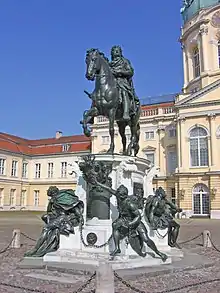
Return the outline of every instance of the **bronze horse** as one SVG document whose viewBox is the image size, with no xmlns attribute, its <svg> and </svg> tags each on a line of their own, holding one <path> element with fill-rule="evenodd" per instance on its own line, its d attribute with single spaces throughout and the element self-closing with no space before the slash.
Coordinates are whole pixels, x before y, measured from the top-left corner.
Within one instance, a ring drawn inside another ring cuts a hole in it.
<svg viewBox="0 0 220 293">
<path fill-rule="evenodd" d="M 95 81 L 95 89 L 91 94 L 86 91 L 84 91 L 92 101 L 92 104 L 90 109 L 84 112 L 82 121 L 81 122 L 85 136 L 91 136 L 91 131 L 88 126 L 88 124 L 93 124 L 94 120 L 94 117 L 101 115 L 109 119 L 110 146 L 107 153 L 113 154 L 115 146 L 114 141 L 114 123 L 117 122 L 122 142 L 124 155 L 132 155 L 136 156 L 139 150 L 140 124 L 139 125 L 140 111 L 140 105 L 136 105 L 135 111 L 130 111 L 130 120 L 128 121 L 123 120 L 123 107 L 119 97 L 119 87 L 117 86 L 117 82 L 112 72 L 107 59 L 102 52 L 97 49 L 91 49 L 87 51 L 86 60 L 87 69 L 86 70 L 86 77 L 88 80 Z M 126 126 L 130 126 L 131 138 L 127 148 L 126 147 L 126 139 L 125 130 Z"/>
</svg>

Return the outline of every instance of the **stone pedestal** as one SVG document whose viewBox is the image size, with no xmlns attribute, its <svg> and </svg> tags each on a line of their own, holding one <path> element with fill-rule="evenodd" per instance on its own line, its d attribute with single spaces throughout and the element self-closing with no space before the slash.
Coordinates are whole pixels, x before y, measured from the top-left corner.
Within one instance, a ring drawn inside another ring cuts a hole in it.
<svg viewBox="0 0 220 293">
<path fill-rule="evenodd" d="M 48 253 L 44 258 L 44 262 L 67 262 L 97 266 L 100 261 L 109 259 L 109 254 L 114 248 L 113 240 L 107 243 L 112 233 L 112 223 L 118 216 L 117 203 L 116 196 L 110 197 L 110 219 L 106 220 L 101 220 L 97 218 L 90 219 L 86 219 L 86 210 L 84 215 L 85 225 L 81 234 L 79 227 L 75 228 L 75 234 L 68 236 L 61 236 L 60 243 L 60 247 L 58 251 L 54 253 Z M 143 187 L 144 196 L 150 196 L 149 191 L 153 192 L 152 185 L 153 178 L 158 172 L 157 168 L 151 168 L 149 160 L 135 157 L 130 157 L 119 155 L 98 154 L 94 156 L 97 161 L 112 162 L 112 171 L 110 175 L 112 179 L 112 188 L 116 190 L 122 184 L 128 188 L 129 195 L 134 195 L 134 185 L 137 184 Z M 159 258 L 153 258 L 149 255 L 144 258 L 139 257 L 127 243 L 126 245 L 126 241 L 122 241 L 121 246 L 122 253 L 111 262 L 113 269 L 133 268 L 157 265 L 163 264 Z M 167 245 L 167 230 L 157 231 L 152 231 L 143 216 L 142 219 L 146 226 L 150 237 L 155 243 L 159 250 L 166 252 L 170 256 L 172 255 L 171 248 Z M 78 185 L 76 191 L 76 195 L 86 204 L 86 185 L 79 169 L 75 164 L 74 171 L 78 177 Z M 147 253 L 152 251 L 145 245 Z M 166 264 L 171 262 L 171 258 L 167 259 Z"/>
</svg>

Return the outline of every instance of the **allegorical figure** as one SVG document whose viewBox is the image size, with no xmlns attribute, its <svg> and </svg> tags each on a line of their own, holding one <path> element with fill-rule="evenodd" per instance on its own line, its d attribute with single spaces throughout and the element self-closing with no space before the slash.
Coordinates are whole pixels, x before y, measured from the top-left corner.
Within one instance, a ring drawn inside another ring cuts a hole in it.
<svg viewBox="0 0 220 293">
<path fill-rule="evenodd" d="M 128 196 L 128 189 L 123 185 L 119 186 L 118 190 L 114 190 L 110 187 L 98 182 L 94 176 L 90 176 L 87 178 L 92 184 L 97 185 L 105 189 L 111 194 L 115 195 L 117 199 L 117 205 L 119 216 L 112 224 L 113 238 L 115 246 L 115 250 L 111 254 L 112 258 L 113 257 L 121 253 L 120 245 L 120 241 L 127 237 L 130 244 L 133 250 L 140 256 L 145 257 L 146 253 L 144 249 L 144 242 L 150 248 L 164 261 L 166 261 L 167 257 L 166 255 L 158 250 L 154 242 L 149 238 L 147 230 L 145 226 L 141 220 L 141 215 L 139 210 L 132 196 Z"/>
<path fill-rule="evenodd" d="M 183 211 L 179 208 L 169 200 L 166 198 L 166 194 L 163 188 L 159 187 L 156 191 L 155 194 L 148 197 L 146 202 L 145 209 L 145 214 L 152 229 L 155 230 L 160 229 L 164 229 L 168 228 L 168 245 L 172 247 L 178 247 L 177 243 L 177 239 L 179 234 L 180 225 L 174 220 L 175 213 Z"/>
<path fill-rule="evenodd" d="M 84 224 L 83 219 L 84 204 L 75 194 L 74 190 L 70 189 L 59 190 L 56 186 L 52 186 L 48 189 L 47 194 L 50 198 L 47 209 L 47 213 L 42 216 L 42 220 L 44 221 L 45 225 L 37 242 L 33 249 L 25 253 L 26 257 L 30 256 L 35 257 L 42 257 L 47 253 L 55 251 L 59 248 L 60 238 L 60 234 L 67 235 L 74 234 L 74 227 Z"/>
<path fill-rule="evenodd" d="M 110 219 L 110 199 L 111 195 L 109 192 L 97 185 L 88 184 L 88 188 L 87 189 L 88 193 L 87 200 L 87 218 L 91 219 L 95 217 L 102 220 Z M 85 180 L 89 183 L 87 179 L 88 176 L 91 176 L 91 174 L 96 177 L 98 181 L 109 186 L 112 184 L 111 179 L 109 176 L 112 170 L 111 165 L 106 162 L 99 161 L 95 161 L 95 157 L 90 155 L 88 156 L 84 156 L 84 161 L 80 162 L 79 167 L 83 174 Z"/>
<path fill-rule="evenodd" d="M 133 84 L 132 78 L 134 74 L 134 70 L 129 60 L 125 58 L 124 58 L 121 47 L 119 46 L 113 46 L 111 50 L 111 59 L 110 66 L 112 70 L 114 76 L 115 76 L 119 90 L 120 99 L 123 104 L 123 111 L 124 109 L 123 118 L 125 120 L 130 120 L 130 117 L 129 112 L 132 108 L 134 113 L 136 110 L 136 105 L 139 104 L 139 100 L 135 93 L 135 90 Z"/>
</svg>

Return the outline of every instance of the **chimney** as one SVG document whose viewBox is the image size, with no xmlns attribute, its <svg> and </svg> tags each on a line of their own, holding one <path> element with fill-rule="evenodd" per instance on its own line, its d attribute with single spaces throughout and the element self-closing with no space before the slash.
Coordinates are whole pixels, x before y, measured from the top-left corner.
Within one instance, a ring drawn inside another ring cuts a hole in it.
<svg viewBox="0 0 220 293">
<path fill-rule="evenodd" d="M 61 132 L 63 131 L 56 131 L 56 139 L 57 139 L 61 138 L 63 133 Z"/>
</svg>

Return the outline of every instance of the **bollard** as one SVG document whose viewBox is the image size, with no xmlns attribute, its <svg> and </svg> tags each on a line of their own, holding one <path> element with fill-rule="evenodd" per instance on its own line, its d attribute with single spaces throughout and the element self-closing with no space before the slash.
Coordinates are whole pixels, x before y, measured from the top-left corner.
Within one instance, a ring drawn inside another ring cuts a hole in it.
<svg viewBox="0 0 220 293">
<path fill-rule="evenodd" d="M 210 240 L 211 239 L 211 235 L 210 231 L 206 230 L 204 230 L 203 233 L 203 247 L 207 248 L 212 247 L 212 244 Z"/>
<path fill-rule="evenodd" d="M 14 229 L 16 230 L 13 230 L 12 238 L 13 238 L 11 245 L 12 248 L 20 248 L 21 246 L 20 240 L 20 236 L 21 234 L 19 229 Z"/>
<path fill-rule="evenodd" d="M 99 263 L 99 267 L 97 268 L 96 277 L 96 293 L 114 293 L 114 273 L 112 267 L 110 263 L 106 261 L 107 262 L 101 262 Z"/>
</svg>

